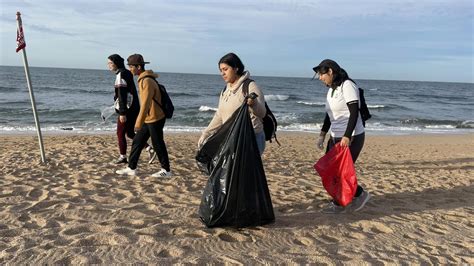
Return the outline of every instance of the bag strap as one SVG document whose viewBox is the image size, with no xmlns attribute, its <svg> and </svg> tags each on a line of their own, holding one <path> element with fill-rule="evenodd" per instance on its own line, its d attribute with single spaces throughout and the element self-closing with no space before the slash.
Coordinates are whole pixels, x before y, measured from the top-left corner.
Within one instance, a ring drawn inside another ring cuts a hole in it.
<svg viewBox="0 0 474 266">
<path fill-rule="evenodd" d="M 243 81 L 243 85 L 242 92 L 244 96 L 244 97 L 248 95 L 249 91 L 249 84 L 255 80 L 250 79 L 246 79 Z"/>
<path fill-rule="evenodd" d="M 162 94 L 160 89 L 160 85 L 156 79 L 152 76 L 147 76 L 144 78 L 150 78 L 155 81 L 158 87 L 158 91 L 159 89 L 161 94 Z M 160 108 L 164 112 L 162 105 L 153 97 L 152 99 Z M 163 98 L 163 95 L 162 96 Z"/>
</svg>

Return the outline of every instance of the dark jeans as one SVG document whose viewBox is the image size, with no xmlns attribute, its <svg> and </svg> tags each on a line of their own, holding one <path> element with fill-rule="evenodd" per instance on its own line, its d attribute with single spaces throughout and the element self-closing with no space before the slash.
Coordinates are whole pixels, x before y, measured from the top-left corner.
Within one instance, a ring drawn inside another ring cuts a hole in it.
<svg viewBox="0 0 474 266">
<path fill-rule="evenodd" d="M 352 142 L 351 142 L 349 147 L 350 151 L 354 163 L 354 165 L 364 145 L 365 137 L 365 133 L 363 133 L 358 135 L 353 136 Z M 342 138 L 334 138 L 330 137 L 328 141 L 327 146 L 326 153 L 333 148 L 336 143 L 340 142 Z M 354 197 L 358 197 L 363 192 L 363 188 L 359 185 L 358 184 L 357 190 Z"/>
<path fill-rule="evenodd" d="M 136 169 L 137 165 L 141 152 L 146 145 L 149 138 L 151 137 L 153 149 L 156 152 L 162 168 L 166 170 L 166 171 L 170 171 L 170 166 L 168 154 L 165 142 L 163 136 L 163 130 L 165 123 L 166 119 L 164 118 L 156 122 L 147 124 L 147 123 L 144 124 L 140 131 L 136 132 L 136 134 L 133 140 L 131 153 L 129 159 L 129 167 L 132 169 Z"/>
</svg>

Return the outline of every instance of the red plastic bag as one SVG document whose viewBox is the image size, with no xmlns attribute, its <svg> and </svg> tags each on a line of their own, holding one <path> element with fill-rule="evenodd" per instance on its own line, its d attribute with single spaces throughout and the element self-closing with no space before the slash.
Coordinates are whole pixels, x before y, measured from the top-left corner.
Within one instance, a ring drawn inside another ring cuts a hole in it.
<svg viewBox="0 0 474 266">
<path fill-rule="evenodd" d="M 349 147 L 341 147 L 338 142 L 329 152 L 318 160 L 314 165 L 314 167 L 321 177 L 323 185 L 326 190 L 340 206 L 347 206 L 352 200 L 357 188 L 357 180 L 356 173 Z"/>
</svg>

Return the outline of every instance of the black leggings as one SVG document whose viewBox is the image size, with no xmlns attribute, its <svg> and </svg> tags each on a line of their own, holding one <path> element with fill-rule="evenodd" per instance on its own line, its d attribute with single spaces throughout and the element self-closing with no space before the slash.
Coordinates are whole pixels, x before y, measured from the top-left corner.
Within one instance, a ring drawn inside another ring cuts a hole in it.
<svg viewBox="0 0 474 266">
<path fill-rule="evenodd" d="M 153 149 L 157 154 L 161 167 L 167 171 L 170 171 L 170 164 L 167 150 L 163 135 L 163 130 L 165 123 L 166 119 L 165 118 L 153 123 L 144 123 L 140 131 L 137 132 L 133 140 L 131 153 L 129 159 L 129 167 L 132 169 L 136 169 L 140 154 L 143 148 L 147 146 L 147 140 L 151 137 Z"/>
<path fill-rule="evenodd" d="M 353 136 L 352 140 L 349 147 L 350 151 L 354 163 L 354 165 L 364 145 L 365 137 L 365 133 L 364 133 L 357 135 Z M 342 138 L 334 138 L 330 137 L 328 141 L 327 146 L 326 153 L 333 148 L 336 143 L 340 142 Z M 358 197 L 363 192 L 363 188 L 359 185 L 358 184 L 357 190 L 354 197 Z"/>
</svg>

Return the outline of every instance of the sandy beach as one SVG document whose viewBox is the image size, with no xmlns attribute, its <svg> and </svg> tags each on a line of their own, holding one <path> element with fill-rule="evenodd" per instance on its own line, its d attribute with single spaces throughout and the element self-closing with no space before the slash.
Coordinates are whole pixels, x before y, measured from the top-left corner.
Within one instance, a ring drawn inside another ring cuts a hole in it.
<svg viewBox="0 0 474 266">
<path fill-rule="evenodd" d="M 165 264 L 175 263 L 198 264 L 297 264 L 310 263 L 333 264 L 339 263 L 352 264 L 368 263 L 385 264 L 413 263 L 418 264 L 474 264 L 474 134 L 444 135 L 369 136 L 356 166 L 359 181 L 372 195 L 372 199 L 361 212 L 335 215 L 321 214 L 320 209 L 328 202 L 329 198 L 312 166 L 322 155 L 315 147 L 316 135 L 303 133 L 279 133 L 280 147 L 269 142 L 263 158 L 276 218 L 275 223 L 265 226 L 241 229 L 225 228 L 207 229 L 198 218 L 197 211 L 207 177 L 198 172 L 194 158 L 199 134 L 166 133 L 165 139 L 167 143 L 174 177 L 170 179 L 151 178 L 151 174 L 160 169 L 159 163 L 147 164 L 147 154 L 142 154 L 137 177 L 116 176 L 115 171 L 121 167 L 111 163 L 118 155 L 115 135 L 46 135 L 44 139 L 48 164 L 41 165 L 37 138 L 33 135 L 20 136 L 0 135 L 0 264 L 101 264 L 134 263 Z"/>
</svg>

